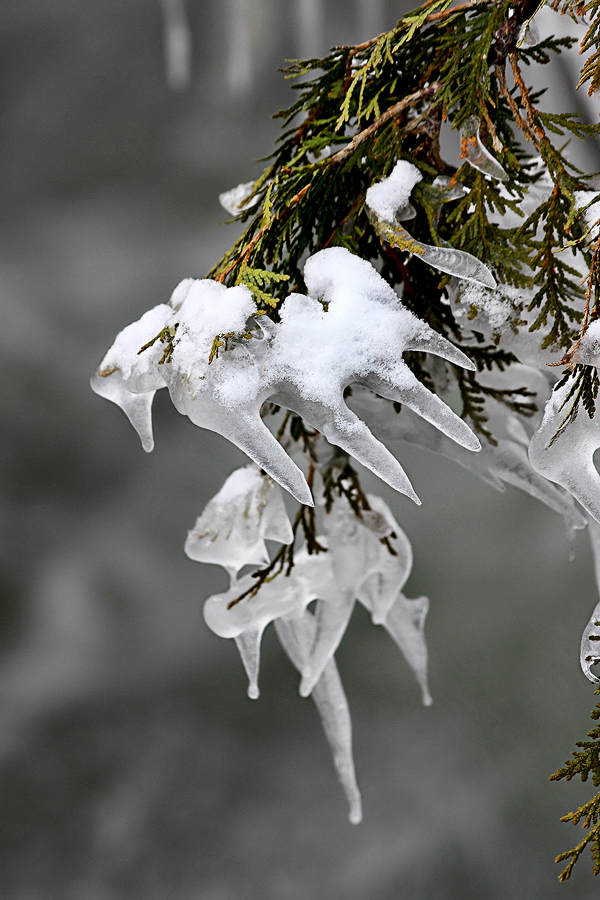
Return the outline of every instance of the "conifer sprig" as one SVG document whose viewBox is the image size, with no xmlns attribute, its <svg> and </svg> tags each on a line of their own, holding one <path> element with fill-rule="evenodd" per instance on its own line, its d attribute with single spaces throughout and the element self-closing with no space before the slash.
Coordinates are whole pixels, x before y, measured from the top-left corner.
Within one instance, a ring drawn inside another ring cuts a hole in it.
<svg viewBox="0 0 600 900">
<path fill-rule="evenodd" d="M 573 869 L 586 847 L 590 846 L 593 862 L 593 875 L 600 874 L 600 791 L 591 800 L 561 818 L 562 822 L 571 822 L 574 826 L 581 822 L 582 828 L 588 832 L 581 842 L 571 849 L 556 856 L 556 863 L 569 861 L 558 877 L 561 882 L 569 879 Z M 579 749 L 572 752 L 572 759 L 565 762 L 564 766 L 550 777 L 551 782 L 564 779 L 568 781 L 579 775 L 582 782 L 586 782 L 590 776 L 595 787 L 600 786 L 600 723 L 586 733 L 591 740 L 577 741 L 576 745 Z M 600 719 L 600 703 L 597 703 L 589 716 L 597 723 Z M 600 689 L 595 689 L 595 695 L 600 694 Z"/>
</svg>

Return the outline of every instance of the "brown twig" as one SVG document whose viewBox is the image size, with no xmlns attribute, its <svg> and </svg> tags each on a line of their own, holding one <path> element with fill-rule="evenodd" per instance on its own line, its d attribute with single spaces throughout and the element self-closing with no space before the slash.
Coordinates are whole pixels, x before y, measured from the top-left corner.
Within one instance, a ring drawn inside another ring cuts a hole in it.
<svg viewBox="0 0 600 900">
<path fill-rule="evenodd" d="M 538 141 L 542 141 L 546 136 L 542 127 L 540 126 L 536 111 L 531 102 L 528 90 L 523 80 L 518 64 L 518 58 L 515 52 L 511 52 L 508 57 L 510 62 L 516 84 L 519 89 L 522 104 L 526 112 L 528 122 L 530 127 L 537 137 Z"/>
<path fill-rule="evenodd" d="M 500 91 L 507 101 L 513 115 L 516 123 L 523 133 L 526 139 L 535 146 L 539 153 L 540 150 L 540 143 L 535 134 L 521 114 L 518 107 L 507 86 L 505 72 L 503 66 L 495 66 L 495 73 L 500 87 Z"/>
<path fill-rule="evenodd" d="M 435 82 L 410 95 L 409 95 L 388 109 L 376 120 L 369 126 L 354 136 L 349 143 L 335 154 L 323 161 L 323 165 L 336 165 L 353 155 L 359 146 L 363 143 L 384 125 L 409 107 L 422 100 L 433 96 L 440 90 L 441 86 L 440 82 Z"/>
</svg>

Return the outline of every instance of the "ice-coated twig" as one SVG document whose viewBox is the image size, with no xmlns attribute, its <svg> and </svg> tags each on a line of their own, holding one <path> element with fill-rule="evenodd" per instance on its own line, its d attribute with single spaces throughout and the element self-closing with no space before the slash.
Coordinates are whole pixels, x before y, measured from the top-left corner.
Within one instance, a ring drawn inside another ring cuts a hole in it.
<svg viewBox="0 0 600 900">
<path fill-rule="evenodd" d="M 238 597 L 254 585 L 255 581 L 250 574 L 245 576 L 231 586 L 227 592 L 209 597 L 204 604 L 204 618 L 209 628 L 220 637 L 235 638 L 244 666 L 249 677 L 249 695 L 253 698 L 258 697 L 258 679 L 261 637 L 268 624 L 282 616 L 299 616 L 311 601 L 320 598 L 339 603 L 341 594 L 334 580 L 328 555 L 309 555 L 304 547 L 295 556 L 295 564 L 290 574 L 263 583 L 257 593 L 237 603 Z"/>
<path fill-rule="evenodd" d="M 362 805 L 360 792 L 356 780 L 352 749 L 352 734 L 349 708 L 334 658 L 332 656 L 327 663 L 318 681 L 313 688 L 312 697 L 319 712 L 325 733 L 333 755 L 334 763 L 339 779 L 348 801 L 350 822 L 357 825 L 362 819 Z M 314 615 L 306 610 L 301 618 L 279 618 L 275 623 L 276 632 L 283 647 L 293 664 L 301 673 L 304 669 L 307 657 L 315 639 L 316 625 Z"/>
<path fill-rule="evenodd" d="M 366 204 L 370 219 L 381 240 L 401 250 L 415 255 L 433 267 L 443 272 L 492 288 L 496 288 L 496 282 L 492 274 L 486 266 L 470 254 L 450 247 L 429 245 L 412 238 L 400 222 L 410 217 L 410 213 L 414 211 L 409 203 L 410 194 L 414 186 L 422 177 L 418 169 L 407 161 L 401 160 L 396 165 L 390 176 L 371 186 L 366 192 Z M 441 187 L 439 180 L 437 186 Z"/>
<path fill-rule="evenodd" d="M 480 138 L 480 119 L 475 116 L 470 116 L 463 123 L 460 130 L 461 144 L 461 158 L 465 159 L 472 166 L 483 173 L 499 181 L 508 181 L 508 175 L 500 164 L 484 146 Z"/>
<path fill-rule="evenodd" d="M 265 540 L 274 540 L 286 545 L 293 541 L 293 532 L 283 501 L 280 489 L 268 476 L 262 475 L 255 464 L 233 471 L 221 489 L 209 502 L 189 533 L 185 545 L 185 552 L 192 560 L 222 565 L 234 580 L 243 565 L 265 566 L 269 561 Z"/>
</svg>

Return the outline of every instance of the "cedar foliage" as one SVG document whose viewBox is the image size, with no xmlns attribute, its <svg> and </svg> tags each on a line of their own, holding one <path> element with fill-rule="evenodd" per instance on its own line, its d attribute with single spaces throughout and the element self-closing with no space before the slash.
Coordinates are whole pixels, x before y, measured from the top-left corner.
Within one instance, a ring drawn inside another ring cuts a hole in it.
<svg viewBox="0 0 600 900">
<path fill-rule="evenodd" d="M 530 290 L 529 312 L 536 313 L 529 331 L 546 330 L 540 346 L 554 350 L 571 384 L 561 430 L 574 420 L 581 405 L 593 416 L 599 382 L 594 367 L 570 364 L 571 355 L 590 321 L 600 315 L 600 241 L 592 251 L 574 193 L 590 188 L 586 177 L 569 162 L 557 145 L 569 138 L 597 137 L 600 127 L 587 125 L 570 112 L 550 113 L 538 109 L 541 92 L 535 93 L 526 85 L 524 70 L 533 62 L 545 65 L 575 39 L 550 37 L 531 48 L 520 43 L 521 30 L 543 4 L 536 0 L 470 0 L 451 5 L 452 0 L 428 0 L 389 30 L 362 44 L 335 47 L 325 58 L 291 61 L 285 72 L 298 99 L 275 117 L 282 119 L 282 135 L 237 219 L 247 225 L 242 235 L 208 275 L 226 285 L 247 284 L 253 292 L 258 312 L 277 321 L 277 304 L 291 290 L 303 291 L 302 264 L 307 255 L 330 246 L 342 246 L 373 263 L 402 296 L 403 303 L 423 321 L 467 351 L 477 364 L 477 373 L 453 370 L 462 397 L 462 415 L 483 440 L 495 442 L 487 424 L 486 402 L 490 397 L 522 416 L 535 413 L 526 390 L 497 391 L 480 384 L 478 373 L 511 365 L 517 359 L 457 323 L 447 299 L 448 279 L 409 253 L 411 239 L 468 251 L 491 268 L 499 284 Z M 370 220 L 364 207 L 367 187 L 389 175 L 397 159 L 409 160 L 424 176 L 411 195 L 417 216 L 410 222 L 410 235 Z M 473 115 L 481 121 L 481 139 L 508 174 L 507 190 L 466 164 L 457 168 L 441 158 L 439 129 L 445 121 L 457 129 Z M 592 92 L 600 88 L 600 1 L 552 0 L 553 9 L 589 23 L 581 50 L 593 51 L 582 67 L 580 83 Z M 326 502 L 344 494 L 359 517 L 369 505 L 347 456 L 339 451 L 323 471 Z M 591 844 L 595 875 L 600 871 L 600 793 L 590 802 L 564 818 L 590 831 L 578 846 L 557 858 L 570 861 L 559 878 L 567 879 L 586 845 Z M 552 779 L 583 777 L 600 786 L 600 724 Z M 549 198 L 526 218 L 519 207 L 528 188 L 540 178 L 539 157 L 555 185 Z M 310 460 L 316 435 L 297 415 L 285 414 L 277 439 L 299 442 Z M 450 176 L 469 191 L 452 204 L 437 202 L 428 187 L 437 175 Z M 257 580 L 250 592 L 293 566 L 294 544 L 282 548 L 267 567 L 254 573 Z M 294 535 L 303 533 L 309 552 L 326 552 L 316 541 L 312 511 L 301 506 L 294 522 Z M 408 352 L 404 359 L 420 381 L 433 391 L 437 382 L 428 355 Z M 585 291 L 579 271 L 557 252 L 569 247 L 582 253 L 590 269 Z M 504 228 L 490 222 L 490 214 L 509 210 L 524 219 L 518 227 Z M 600 703 L 591 717 L 600 720 Z"/>
<path fill-rule="evenodd" d="M 559 876 L 560 881 L 568 880 L 576 863 L 585 849 L 589 844 L 593 861 L 593 875 L 600 874 L 600 791 L 591 800 L 564 816 L 560 821 L 571 822 L 574 826 L 582 822 L 582 828 L 588 832 L 581 842 L 571 849 L 556 856 L 556 862 L 569 861 Z M 582 782 L 586 782 L 590 776 L 595 787 L 600 787 L 600 704 L 598 702 L 590 715 L 593 720 L 599 723 L 586 734 L 591 740 L 576 741 L 576 745 L 579 749 L 572 752 L 573 759 L 566 761 L 563 767 L 549 778 L 553 781 L 564 779 L 568 781 L 579 775 Z M 600 688 L 595 690 L 595 694 L 600 694 Z"/>
</svg>

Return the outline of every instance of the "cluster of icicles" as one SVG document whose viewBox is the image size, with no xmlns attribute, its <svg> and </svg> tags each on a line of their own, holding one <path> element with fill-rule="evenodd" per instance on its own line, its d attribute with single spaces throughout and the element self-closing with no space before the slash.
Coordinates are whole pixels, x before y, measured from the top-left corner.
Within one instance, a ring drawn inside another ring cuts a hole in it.
<svg viewBox="0 0 600 900">
<path fill-rule="evenodd" d="M 600 418 L 590 419 L 585 411 L 551 444 L 564 415 L 561 406 L 567 388 L 551 393 L 555 370 L 545 365 L 556 356 L 539 349 L 543 334 L 528 332 L 527 292 L 497 286 L 491 273 L 478 259 L 445 245 L 431 246 L 414 241 L 401 223 L 414 216 L 410 195 L 421 174 L 409 162 L 399 161 L 389 177 L 368 189 L 366 203 L 371 220 L 382 239 L 452 275 L 449 300 L 457 318 L 520 359 L 504 373 L 477 375 L 487 385 L 505 388 L 527 387 L 543 414 L 526 421 L 507 414 L 501 405 L 494 409 L 499 439 L 482 447 L 470 427 L 444 402 L 456 393 L 452 366 L 476 369 L 466 355 L 412 314 L 370 263 L 339 247 L 325 249 L 308 258 L 303 269 L 307 295 L 291 293 L 280 306 L 278 323 L 258 313 L 250 290 L 242 285 L 229 288 L 212 280 L 184 280 L 167 303 L 156 306 L 119 334 L 92 380 L 93 390 L 122 407 L 148 451 L 153 448 L 151 405 L 156 390 L 167 387 L 175 407 L 197 425 L 221 434 L 249 455 L 254 464 L 234 472 L 197 521 L 185 544 L 191 559 L 222 565 L 231 577 L 230 589 L 205 601 L 205 621 L 217 635 L 235 639 L 249 678 L 249 695 L 256 699 L 262 631 L 272 621 L 282 646 L 301 676 L 300 693 L 314 697 L 354 822 L 361 821 L 361 801 L 354 773 L 349 710 L 334 659 L 357 599 L 398 644 L 421 687 L 424 704 L 431 702 L 427 681 L 427 654 L 423 631 L 428 599 L 407 599 L 401 592 L 413 565 L 410 543 L 381 497 L 369 496 L 369 508 L 358 518 L 344 498 L 336 498 L 328 512 L 318 503 L 319 543 L 327 552 L 309 554 L 304 546 L 296 552 L 292 570 L 262 584 L 258 592 L 234 603 L 256 580 L 241 569 L 269 564 L 265 540 L 289 544 L 294 537 L 279 485 L 305 506 L 314 504 L 304 473 L 291 456 L 303 457 L 299 446 L 289 438 L 279 443 L 260 417 L 265 400 L 298 414 L 320 434 L 312 449 L 316 488 L 321 488 L 319 473 L 341 449 L 401 493 L 420 502 L 402 466 L 387 445 L 406 442 L 453 459 L 500 491 L 509 483 L 532 495 L 563 516 L 570 531 L 585 527 L 586 519 L 572 498 L 584 506 L 600 561 L 600 478 L 591 460 L 600 443 Z M 462 133 L 466 159 L 487 175 L 504 182 L 505 172 L 479 141 L 478 120 L 468 120 Z M 435 394 L 422 386 L 401 357 L 409 350 L 434 354 Z M 582 639 L 582 664 L 588 678 L 596 680 L 589 667 L 599 659 L 600 603 Z M 454 182 L 439 178 L 424 187 L 434 210 L 465 192 Z M 600 322 L 591 325 L 578 351 L 577 362 L 600 366 Z M 526 214 L 546 198 L 553 186 L 544 172 L 522 203 Z M 247 196 L 243 186 L 223 200 L 239 209 Z M 497 223 L 513 225 L 509 211 Z"/>
</svg>

